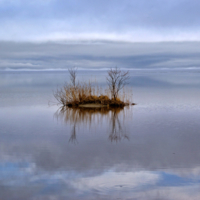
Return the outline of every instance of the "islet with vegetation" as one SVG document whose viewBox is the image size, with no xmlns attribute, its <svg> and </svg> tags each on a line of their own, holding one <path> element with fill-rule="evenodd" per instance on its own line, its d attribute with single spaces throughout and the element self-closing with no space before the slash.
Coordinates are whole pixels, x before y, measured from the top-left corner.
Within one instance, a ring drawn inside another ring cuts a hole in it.
<svg viewBox="0 0 200 200">
<path fill-rule="evenodd" d="M 130 98 L 131 94 L 125 91 L 125 87 L 128 83 L 129 77 L 129 71 L 123 71 L 116 67 L 109 70 L 108 69 L 106 79 L 108 88 L 104 90 L 97 85 L 95 85 L 90 82 L 79 83 L 77 80 L 77 68 L 72 68 L 68 70 L 70 77 L 70 82 L 65 84 L 63 87 L 59 88 L 54 92 L 54 96 L 57 100 L 59 104 L 63 106 L 72 107 L 122 107 L 129 105 L 133 105 L 135 104 L 130 102 Z"/>
</svg>

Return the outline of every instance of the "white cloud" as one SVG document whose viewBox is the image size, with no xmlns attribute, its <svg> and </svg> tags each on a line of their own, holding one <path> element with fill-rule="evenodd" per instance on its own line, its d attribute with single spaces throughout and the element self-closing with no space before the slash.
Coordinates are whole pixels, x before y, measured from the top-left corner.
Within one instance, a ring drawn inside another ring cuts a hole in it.
<svg viewBox="0 0 200 200">
<path fill-rule="evenodd" d="M 153 185 L 157 183 L 160 179 L 159 175 L 155 173 L 143 171 L 138 171 L 140 172 L 121 172 L 123 173 L 117 172 L 107 172 L 97 176 L 89 177 L 78 178 L 72 181 L 71 183 L 75 189 L 77 189 L 81 191 L 86 191 L 94 189 L 100 189 L 104 190 L 109 187 L 109 190 L 115 189 L 115 187 L 123 187 L 123 186 L 131 188 L 140 187 L 150 184 Z"/>
</svg>

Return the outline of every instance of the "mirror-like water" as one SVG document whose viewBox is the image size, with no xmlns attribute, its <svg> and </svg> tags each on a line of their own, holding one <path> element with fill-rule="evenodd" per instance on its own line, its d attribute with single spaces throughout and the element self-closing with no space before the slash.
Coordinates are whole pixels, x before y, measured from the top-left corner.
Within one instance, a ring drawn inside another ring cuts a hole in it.
<svg viewBox="0 0 200 200">
<path fill-rule="evenodd" d="M 63 84 L 68 76 L 66 72 L 1 72 L 0 77 L 0 200 L 29 199 L 33 200 L 60 199 L 145 199 L 175 199 L 179 200 L 190 199 L 200 199 L 200 192 L 199 188 L 200 182 L 200 126 L 199 122 L 200 116 L 200 71 L 187 71 L 131 71 L 131 77 L 129 86 L 133 92 L 133 101 L 138 105 L 117 109 L 98 108 L 94 109 L 85 108 L 79 109 L 60 108 L 56 105 L 52 105 L 54 101 L 52 91 Z M 82 80 L 94 79 L 103 87 L 105 87 L 105 71 L 83 71 L 78 73 Z M 47 106 L 50 100 L 51 106 Z"/>
</svg>

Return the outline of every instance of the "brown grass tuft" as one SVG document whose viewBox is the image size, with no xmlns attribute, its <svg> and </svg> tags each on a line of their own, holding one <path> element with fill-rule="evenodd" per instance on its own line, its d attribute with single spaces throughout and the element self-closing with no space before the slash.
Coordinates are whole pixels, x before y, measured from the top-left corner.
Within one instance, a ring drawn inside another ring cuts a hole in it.
<svg viewBox="0 0 200 200">
<path fill-rule="evenodd" d="M 108 89 L 103 90 L 103 89 L 98 86 L 99 85 L 93 86 L 90 82 L 88 83 L 83 83 L 81 84 L 76 82 L 76 72 L 72 70 L 70 72 L 69 70 L 71 77 L 71 83 L 69 84 L 65 84 L 62 89 L 58 89 L 54 92 L 54 96 L 58 101 L 58 102 L 64 106 L 73 107 L 78 107 L 79 105 L 86 104 L 98 104 L 105 105 L 108 107 L 124 107 L 125 105 L 129 105 L 131 104 L 129 100 L 130 99 L 130 95 L 127 96 L 127 94 L 124 89 L 124 87 L 121 93 L 118 90 L 117 95 L 113 96 L 112 92 Z M 74 75 L 73 77 L 71 76 Z"/>
</svg>

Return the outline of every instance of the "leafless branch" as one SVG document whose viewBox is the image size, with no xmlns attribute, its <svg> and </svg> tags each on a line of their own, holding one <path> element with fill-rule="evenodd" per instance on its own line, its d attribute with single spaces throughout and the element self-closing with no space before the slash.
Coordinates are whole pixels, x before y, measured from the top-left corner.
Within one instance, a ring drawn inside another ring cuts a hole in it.
<svg viewBox="0 0 200 200">
<path fill-rule="evenodd" d="M 115 69 L 111 68 L 108 72 L 107 81 L 109 88 L 109 89 L 111 93 L 111 97 L 115 100 L 117 99 L 119 92 L 128 82 L 129 76 L 129 71 L 125 71 L 125 72 L 122 71 L 116 67 Z"/>
<path fill-rule="evenodd" d="M 56 91 L 55 90 L 53 94 L 56 99 L 58 102 L 58 104 L 64 105 L 65 106 L 67 101 L 66 100 L 66 95 L 64 89 L 62 88 L 58 89 L 58 87 Z"/>
<path fill-rule="evenodd" d="M 77 68 L 73 67 L 73 68 L 68 69 L 68 71 L 70 75 L 70 80 L 73 86 L 76 87 L 76 82 L 77 72 Z"/>
</svg>

